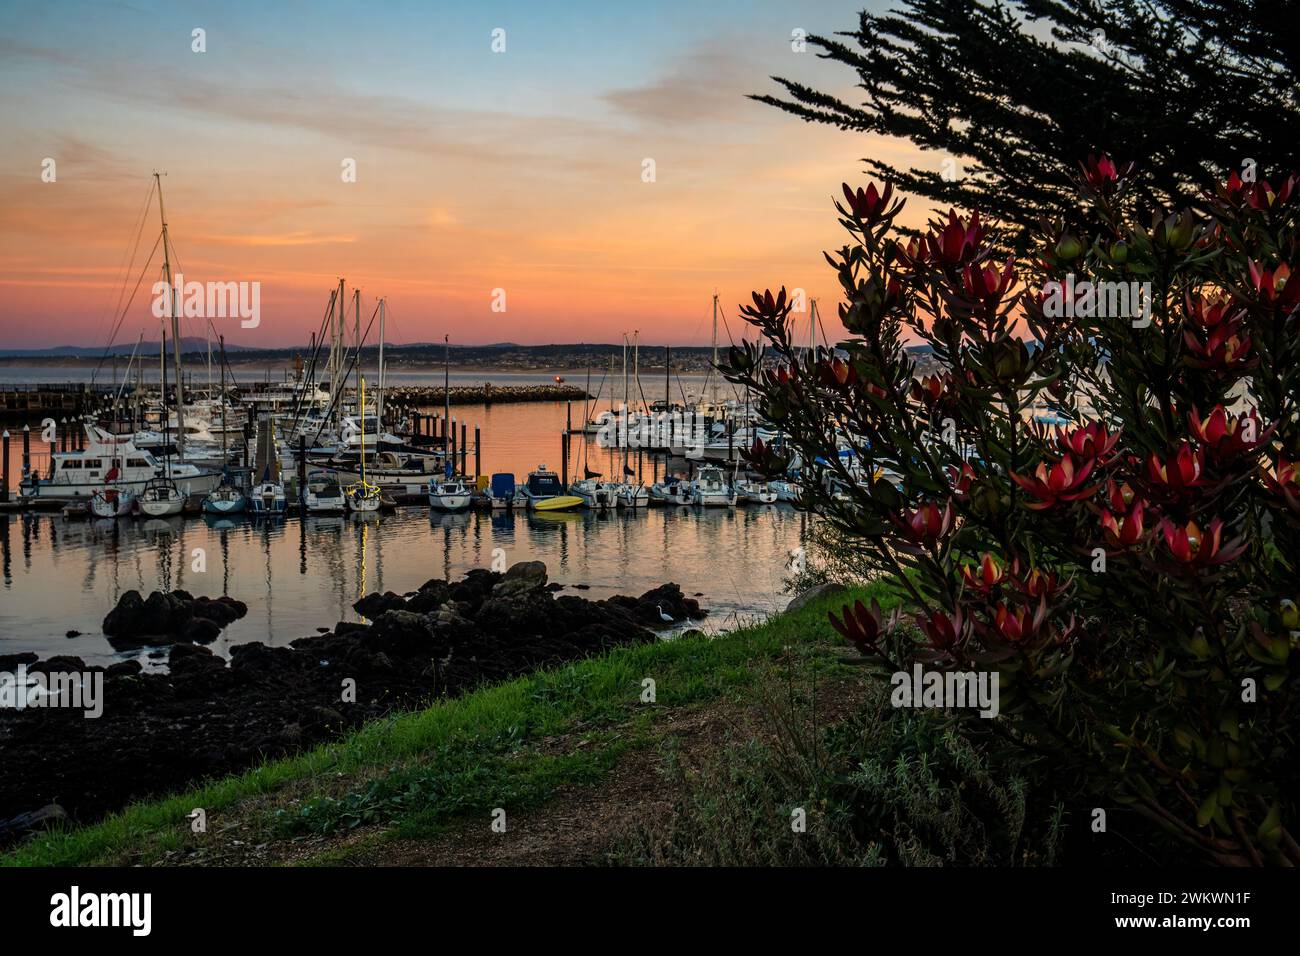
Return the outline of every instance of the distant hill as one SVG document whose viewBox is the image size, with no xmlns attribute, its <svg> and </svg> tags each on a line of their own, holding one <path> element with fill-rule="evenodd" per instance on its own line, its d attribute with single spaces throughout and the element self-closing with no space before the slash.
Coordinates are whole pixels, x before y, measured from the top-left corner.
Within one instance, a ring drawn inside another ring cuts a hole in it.
<svg viewBox="0 0 1300 956">
<path fill-rule="evenodd" d="M 85 358 L 98 359 L 101 355 L 114 356 L 129 356 L 137 347 L 135 343 L 116 344 L 106 351 L 103 347 L 64 346 L 30 349 L 0 349 L 0 358 Z M 181 337 L 182 352 L 206 352 L 207 344 L 205 340 L 194 337 Z M 233 352 L 258 352 L 267 350 L 227 342 L 224 347 L 228 355 Z M 140 354 L 157 354 L 161 343 L 155 340 L 142 342 L 138 347 Z M 212 342 L 212 348 L 216 351 L 218 343 Z"/>
</svg>

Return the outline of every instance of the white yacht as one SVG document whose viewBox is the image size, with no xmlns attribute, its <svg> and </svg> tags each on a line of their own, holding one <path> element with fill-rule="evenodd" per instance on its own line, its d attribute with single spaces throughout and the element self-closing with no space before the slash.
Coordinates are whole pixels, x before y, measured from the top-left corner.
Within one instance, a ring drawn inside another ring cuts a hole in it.
<svg viewBox="0 0 1300 956">
<path fill-rule="evenodd" d="M 736 502 L 736 491 L 728 482 L 721 468 L 707 464 L 698 470 L 696 478 L 691 484 L 691 504 L 707 507 L 725 507 L 734 506 Z"/>
<path fill-rule="evenodd" d="M 111 482 L 120 491 L 140 493 L 153 478 L 164 477 L 174 481 L 183 496 L 211 491 L 221 482 L 222 472 L 218 469 L 202 468 L 187 462 L 161 461 L 151 453 L 136 447 L 129 437 L 114 436 L 95 425 L 86 424 L 87 446 L 83 450 L 51 453 L 51 473 L 36 479 L 35 475 L 24 477 L 18 490 L 22 497 L 69 501 L 91 498 L 104 487 L 114 469 L 118 472 Z"/>
</svg>

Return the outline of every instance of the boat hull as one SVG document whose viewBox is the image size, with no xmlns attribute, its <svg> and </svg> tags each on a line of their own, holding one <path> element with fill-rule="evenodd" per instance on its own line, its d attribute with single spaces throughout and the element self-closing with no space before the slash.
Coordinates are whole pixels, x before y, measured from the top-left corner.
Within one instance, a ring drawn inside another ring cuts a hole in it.
<svg viewBox="0 0 1300 956">
<path fill-rule="evenodd" d="M 572 495 L 558 495 L 542 498 L 526 497 L 528 510 L 540 512 L 557 512 L 575 510 L 584 506 L 584 501 L 581 497 Z"/>
</svg>

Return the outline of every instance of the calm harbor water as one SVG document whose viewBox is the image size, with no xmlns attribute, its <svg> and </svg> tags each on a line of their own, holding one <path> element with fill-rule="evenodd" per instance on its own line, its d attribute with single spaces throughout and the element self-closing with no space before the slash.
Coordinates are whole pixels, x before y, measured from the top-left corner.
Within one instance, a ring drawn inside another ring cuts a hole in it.
<svg viewBox="0 0 1300 956">
<path fill-rule="evenodd" d="M 101 621 L 125 590 L 185 589 L 196 595 L 228 595 L 249 604 L 249 615 L 231 625 L 212 647 L 221 654 L 232 644 L 256 641 L 281 645 L 342 620 L 358 620 L 350 604 L 369 591 L 411 591 L 432 577 L 456 577 L 473 568 L 491 566 L 493 549 L 503 548 L 507 562 L 541 560 L 566 592 L 597 598 L 619 593 L 636 595 L 673 580 L 711 612 L 703 627 L 718 630 L 780 610 L 790 598 L 782 589 L 790 553 L 802 540 L 811 519 L 786 504 L 728 510 L 674 508 L 608 515 L 436 514 L 417 506 L 384 516 L 292 518 L 275 523 L 191 518 L 75 521 L 54 513 L 0 514 L 0 655 L 32 650 L 42 655 L 75 654 L 94 664 L 144 656 L 146 652 L 116 652 L 101 633 Z M 559 471 L 562 433 L 569 411 L 563 402 L 451 407 L 454 419 L 482 429 L 482 472 L 510 471 L 521 478 L 542 462 Z M 569 465 L 571 479 L 586 467 L 614 477 L 623 469 L 622 453 L 587 445 L 576 435 Z M 633 453 L 627 461 L 649 482 L 662 472 L 662 465 Z M 495 385 L 549 381 L 549 374 L 490 376 Z M 21 448 L 11 444 L 11 483 L 16 480 Z M 661 379 L 656 391 L 646 382 L 646 398 L 661 397 L 665 387 Z M 579 424 L 585 409 L 575 402 L 572 423 Z M 33 440 L 33 455 L 39 458 L 46 447 Z M 607 381 L 600 407 L 609 407 Z M 699 395 L 699 379 L 685 388 Z M 431 372 L 422 381 L 442 380 Z"/>
</svg>

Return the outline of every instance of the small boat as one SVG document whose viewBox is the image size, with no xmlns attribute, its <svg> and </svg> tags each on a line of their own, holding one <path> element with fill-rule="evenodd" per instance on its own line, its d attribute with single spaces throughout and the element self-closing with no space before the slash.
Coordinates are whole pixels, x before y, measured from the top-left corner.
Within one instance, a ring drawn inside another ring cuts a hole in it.
<svg viewBox="0 0 1300 956">
<path fill-rule="evenodd" d="M 491 476 L 490 491 L 491 506 L 495 510 L 507 510 L 513 507 L 516 497 L 516 484 L 514 475 L 509 473 L 496 473 Z"/>
<path fill-rule="evenodd" d="M 287 507 L 287 499 L 283 482 L 267 479 L 253 487 L 249 496 L 249 506 L 253 514 L 260 516 L 275 516 L 284 514 Z"/>
<path fill-rule="evenodd" d="M 360 430 L 359 480 L 345 488 L 346 507 L 351 512 L 365 514 L 378 512 L 382 503 L 381 487 L 368 481 L 366 475 L 365 424 L 365 379 L 361 377 L 358 399 Z"/>
<path fill-rule="evenodd" d="M 121 488 L 114 485 L 107 485 L 92 496 L 89 505 L 90 514 L 100 518 L 114 518 L 128 515 L 132 513 L 138 497 L 136 493 L 126 488 Z"/>
<path fill-rule="evenodd" d="M 688 505 L 692 503 L 692 495 L 690 487 L 687 483 L 674 476 L 666 478 L 663 482 L 658 482 L 652 485 L 649 491 L 649 500 L 655 503 L 669 505 Z"/>
<path fill-rule="evenodd" d="M 433 479 L 428 482 L 428 497 L 431 508 L 444 512 L 459 512 L 469 509 L 472 499 L 472 490 L 463 478 L 449 477 L 441 481 Z"/>
<path fill-rule="evenodd" d="M 649 493 L 646 487 L 640 483 L 622 482 L 615 485 L 617 503 L 618 507 L 634 509 L 647 507 L 649 501 Z"/>
<path fill-rule="evenodd" d="M 305 496 L 305 506 L 308 513 L 315 515 L 343 514 L 347 507 L 343 490 L 334 476 L 325 472 L 314 472 L 308 475 L 307 492 Z"/>
<path fill-rule="evenodd" d="M 147 482 L 138 499 L 140 514 L 151 517 L 167 517 L 181 514 L 186 500 L 172 480 L 164 478 L 156 478 Z"/>
<path fill-rule="evenodd" d="M 721 467 L 706 465 L 698 470 L 696 479 L 690 485 L 692 504 L 707 507 L 727 507 L 734 506 L 736 502 L 736 491 L 727 481 Z"/>
<path fill-rule="evenodd" d="M 602 481 L 598 475 L 571 483 L 569 490 L 570 494 L 581 498 L 584 507 L 594 510 L 614 510 L 617 506 L 617 495 L 616 488 L 613 484 Z"/>
<path fill-rule="evenodd" d="M 204 512 L 209 514 L 226 515 L 242 513 L 246 508 L 247 500 L 242 491 L 226 480 L 204 498 L 202 508 Z"/>
<path fill-rule="evenodd" d="M 517 498 L 531 511 L 565 511 L 577 509 L 583 506 L 584 502 L 582 498 L 574 495 L 567 495 L 558 475 L 543 464 L 536 470 L 529 473 L 526 482 L 517 492 Z"/>
<path fill-rule="evenodd" d="M 771 487 L 770 483 L 764 481 L 742 480 L 737 482 L 736 487 L 737 500 L 745 503 L 760 504 L 769 504 L 778 501 L 778 492 Z"/>
<path fill-rule="evenodd" d="M 768 483 L 771 490 L 775 491 L 778 502 L 796 503 L 802 493 L 802 487 L 798 481 L 790 480 L 776 480 Z"/>
</svg>

